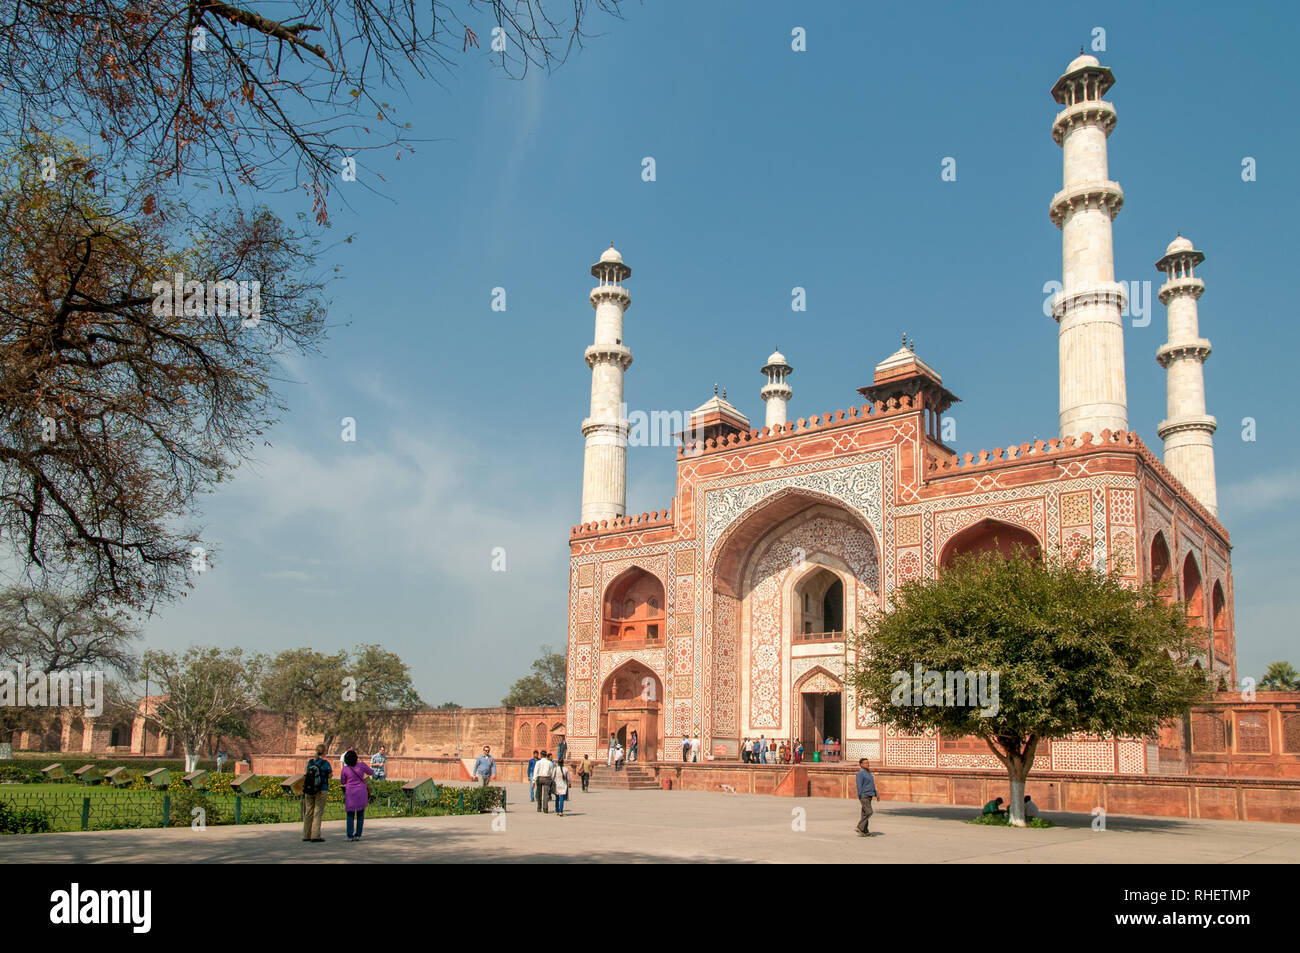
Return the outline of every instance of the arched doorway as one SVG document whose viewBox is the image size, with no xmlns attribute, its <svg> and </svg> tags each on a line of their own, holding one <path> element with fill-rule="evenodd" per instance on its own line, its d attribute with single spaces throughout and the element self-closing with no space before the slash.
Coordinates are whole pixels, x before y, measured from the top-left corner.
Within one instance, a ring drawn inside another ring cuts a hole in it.
<svg viewBox="0 0 1300 953">
<path fill-rule="evenodd" d="M 1008 558 L 1021 549 L 1034 559 L 1041 558 L 1041 545 L 1033 533 L 1021 527 L 990 518 L 982 520 L 953 536 L 944 546 L 939 559 L 939 568 L 947 568 L 957 555 L 977 555 L 990 552 L 997 552 Z"/>
<path fill-rule="evenodd" d="M 795 614 L 792 627 L 793 641 L 825 641 L 843 637 L 845 596 L 843 580 L 837 574 L 823 566 L 815 566 L 795 584 L 792 596 L 792 608 Z"/>
<path fill-rule="evenodd" d="M 706 608 L 712 608 L 712 708 L 705 721 L 706 745 L 728 758 L 738 757 L 741 738 L 798 741 L 801 701 L 795 685 L 807 658 L 832 656 L 847 663 L 850 645 L 804 645 L 800 642 L 845 642 L 845 634 L 831 635 L 879 605 L 881 569 L 877 536 L 861 513 L 818 491 L 792 488 L 777 492 L 744 510 L 721 535 L 706 565 Z M 843 704 L 832 704 L 832 711 L 842 712 Z M 841 730 L 852 730 L 841 717 Z"/>
<path fill-rule="evenodd" d="M 617 738 L 630 755 L 630 746 L 633 730 L 637 735 L 640 760 L 657 760 L 663 735 L 662 701 L 663 689 L 661 680 L 649 667 L 633 659 L 628 661 L 611 673 L 602 687 L 600 705 L 600 738 L 602 746 L 608 746 L 611 735 Z"/>
<path fill-rule="evenodd" d="M 800 678 L 796 683 L 793 694 L 797 705 L 795 730 L 796 736 L 804 745 L 807 759 L 811 760 L 812 752 L 821 750 L 825 758 L 824 741 L 833 737 L 837 754 L 843 751 L 844 697 L 842 682 L 824 668 L 816 667 Z"/>
<path fill-rule="evenodd" d="M 83 743 L 85 739 L 85 732 L 84 723 L 81 717 L 74 715 L 69 722 L 70 726 L 67 731 L 68 739 L 64 750 L 71 752 L 81 752 L 83 749 Z"/>
<path fill-rule="evenodd" d="M 665 628 L 665 602 L 663 586 L 655 576 L 638 567 L 632 567 L 616 578 L 607 588 L 602 607 L 602 638 L 606 648 L 662 645 Z"/>
</svg>

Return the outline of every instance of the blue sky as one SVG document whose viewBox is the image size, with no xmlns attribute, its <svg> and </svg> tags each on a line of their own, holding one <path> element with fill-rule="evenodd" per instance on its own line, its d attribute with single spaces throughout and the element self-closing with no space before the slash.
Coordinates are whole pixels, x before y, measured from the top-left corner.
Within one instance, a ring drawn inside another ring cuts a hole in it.
<svg viewBox="0 0 1300 953">
<path fill-rule="evenodd" d="M 845 408 L 906 330 L 955 394 L 959 452 L 1057 435 L 1057 327 L 1043 312 L 1044 283 L 1060 277 L 1060 234 L 1046 214 L 1062 176 L 1049 87 L 1101 26 L 1119 122 L 1109 144 L 1111 172 L 1127 196 L 1114 228 L 1117 279 L 1161 283 L 1153 264 L 1179 229 L 1206 253 L 1200 330 L 1215 346 L 1205 371 L 1209 412 L 1220 420 L 1216 443 L 1221 515 L 1233 536 L 1239 656 L 1243 675 L 1285 656 L 1300 665 L 1294 631 L 1300 459 L 1291 379 L 1276 359 L 1298 352 L 1294 275 L 1300 137 L 1293 115 L 1295 6 L 1131 5 L 903 5 L 649 2 L 628 7 L 625 20 L 592 20 L 599 35 L 555 73 L 509 81 L 472 49 L 443 84 L 411 84 L 409 101 L 390 100 L 427 142 L 402 159 L 363 157 L 359 174 L 382 194 L 347 185 L 350 207 L 335 206 L 333 236 L 355 235 L 322 262 L 343 267 L 329 291 L 335 327 L 321 357 L 289 361 L 288 412 L 253 466 L 204 503 L 201 526 L 220 551 L 190 596 L 158 613 L 145 628 L 150 647 L 221 644 L 266 651 L 305 645 L 328 651 L 378 641 L 406 658 L 426 701 L 494 705 L 545 644 L 565 644 L 568 530 L 578 520 L 589 373 L 581 354 L 593 335 L 589 266 L 612 239 L 633 269 L 624 338 L 636 357 L 625 381 L 629 410 L 686 410 L 706 400 L 716 380 L 751 420 L 762 421 L 759 366 L 777 344 L 795 367 L 792 417 Z M 1130 424 L 1158 453 L 1165 384 L 1154 354 L 1165 338 L 1164 308 L 1147 298 L 1149 324 L 1125 327 Z M 647 446 L 629 451 L 629 512 L 667 508 L 673 492 L 674 450 Z M 357 420 L 357 442 L 339 439 L 343 416 Z M 792 287 L 806 288 L 807 312 L 790 310 Z M 792 28 L 806 29 L 807 52 L 791 51 Z M 506 572 L 491 572 L 492 548 L 505 547 Z M 1242 159 L 1256 159 L 1257 181 L 1242 182 Z M 957 181 L 941 181 L 943 158 L 956 159 Z M 1256 419 L 1258 439 L 1242 441 L 1242 418 Z M 506 289 L 506 311 L 491 310 L 493 288 Z M 645 156 L 656 160 L 656 182 L 641 180 Z"/>
</svg>

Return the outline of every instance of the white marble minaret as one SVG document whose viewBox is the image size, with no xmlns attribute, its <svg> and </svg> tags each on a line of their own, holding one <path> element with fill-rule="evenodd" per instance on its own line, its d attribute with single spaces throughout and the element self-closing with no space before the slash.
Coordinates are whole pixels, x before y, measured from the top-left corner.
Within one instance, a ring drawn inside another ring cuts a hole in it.
<svg viewBox="0 0 1300 953">
<path fill-rule="evenodd" d="M 787 382 L 787 378 L 793 370 L 779 350 L 775 350 L 769 357 L 765 366 L 760 369 L 767 378 L 767 382 L 759 394 L 765 403 L 765 426 L 772 427 L 786 424 L 788 402 L 792 396 L 792 388 Z"/>
<path fill-rule="evenodd" d="M 1166 254 L 1156 264 L 1156 268 L 1166 274 L 1166 280 L 1159 290 L 1159 300 L 1167 307 L 1168 341 L 1157 350 L 1157 360 L 1167 373 L 1167 415 L 1158 428 L 1158 435 L 1164 442 L 1164 464 L 1211 513 L 1217 516 L 1217 495 L 1212 437 L 1217 427 L 1217 420 L 1206 413 L 1203 366 L 1211 351 L 1210 341 L 1199 336 L 1198 300 L 1204 291 L 1204 281 L 1193 273 L 1205 256 L 1187 239 L 1179 236 L 1167 246 Z"/>
<path fill-rule="evenodd" d="M 590 270 L 599 283 L 590 293 L 590 301 L 595 311 L 594 343 L 585 350 L 585 359 L 592 372 L 590 416 L 581 424 L 585 442 L 581 519 L 583 523 L 611 519 L 626 514 L 626 454 L 628 423 L 624 416 L 623 375 L 632 362 L 632 352 L 623 343 L 623 316 L 630 304 L 630 294 L 621 284 L 632 273 L 612 244 Z"/>
<path fill-rule="evenodd" d="M 1064 108 L 1053 122 L 1052 137 L 1063 148 L 1064 188 L 1051 199 L 1050 218 L 1062 231 L 1063 259 L 1062 291 L 1053 302 L 1053 316 L 1059 324 L 1060 432 L 1061 437 L 1128 429 L 1121 315 L 1127 305 L 1125 291 L 1114 279 L 1112 221 L 1124 202 L 1120 185 L 1108 178 L 1107 139 L 1117 123 L 1115 108 L 1101 98 L 1114 83 L 1111 71 L 1092 56 L 1082 54 L 1072 61 L 1051 90 L 1053 96 Z"/>
</svg>

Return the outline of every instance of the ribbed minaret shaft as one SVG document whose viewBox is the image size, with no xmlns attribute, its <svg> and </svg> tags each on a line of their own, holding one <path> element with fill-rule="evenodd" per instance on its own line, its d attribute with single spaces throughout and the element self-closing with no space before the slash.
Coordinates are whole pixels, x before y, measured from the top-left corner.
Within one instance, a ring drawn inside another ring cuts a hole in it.
<svg viewBox="0 0 1300 953">
<path fill-rule="evenodd" d="M 1159 290 L 1159 299 L 1167 308 L 1168 340 L 1158 351 L 1157 360 L 1167 373 L 1167 414 L 1157 433 L 1164 443 L 1164 463 L 1173 475 L 1182 482 L 1211 513 L 1217 515 L 1217 495 L 1212 436 L 1218 426 L 1215 418 L 1206 413 L 1203 366 L 1211 351 L 1210 342 L 1199 334 L 1198 300 L 1204 291 L 1204 281 L 1193 273 L 1205 256 L 1188 240 L 1179 236 L 1168 246 L 1165 256 L 1156 263 L 1157 269 L 1165 273 L 1166 280 Z"/>
<path fill-rule="evenodd" d="M 1053 139 L 1063 148 L 1064 185 L 1051 201 L 1050 218 L 1062 231 L 1063 289 L 1053 303 L 1053 315 L 1059 324 L 1060 430 L 1061 437 L 1128 429 L 1122 329 L 1122 314 L 1128 304 L 1124 288 L 1115 282 L 1111 223 L 1124 201 L 1119 184 L 1108 179 L 1107 140 L 1117 121 L 1114 107 L 1101 98 L 1114 82 L 1111 72 L 1090 55 L 1079 55 L 1052 88 L 1052 96 L 1065 108 L 1057 115 L 1052 128 Z"/>
<path fill-rule="evenodd" d="M 759 394 L 765 403 L 765 426 L 770 428 L 787 423 L 788 403 L 792 396 L 793 390 L 786 380 L 793 370 L 779 350 L 774 351 L 760 371 L 767 377 L 767 382 Z"/>
<path fill-rule="evenodd" d="M 623 343 L 623 316 L 630 304 L 630 295 L 621 283 L 632 273 L 612 244 L 590 271 L 598 282 L 589 297 L 595 313 L 594 343 L 585 350 L 585 359 L 592 373 L 590 414 L 581 427 L 585 440 L 581 521 L 585 523 L 611 519 L 624 515 L 626 507 L 626 454 L 628 423 L 623 414 L 623 375 L 632 362 L 632 353 Z"/>
</svg>

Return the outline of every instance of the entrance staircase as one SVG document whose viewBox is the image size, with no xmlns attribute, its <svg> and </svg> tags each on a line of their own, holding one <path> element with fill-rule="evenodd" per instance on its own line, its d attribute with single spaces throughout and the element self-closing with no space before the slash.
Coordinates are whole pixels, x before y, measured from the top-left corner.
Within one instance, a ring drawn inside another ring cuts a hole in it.
<svg viewBox="0 0 1300 953">
<path fill-rule="evenodd" d="M 594 790 L 660 790 L 660 785 L 651 769 L 633 763 L 625 765 L 623 769 L 616 771 L 605 764 L 594 765 L 589 787 Z"/>
</svg>

